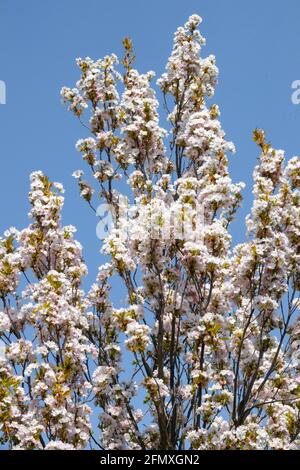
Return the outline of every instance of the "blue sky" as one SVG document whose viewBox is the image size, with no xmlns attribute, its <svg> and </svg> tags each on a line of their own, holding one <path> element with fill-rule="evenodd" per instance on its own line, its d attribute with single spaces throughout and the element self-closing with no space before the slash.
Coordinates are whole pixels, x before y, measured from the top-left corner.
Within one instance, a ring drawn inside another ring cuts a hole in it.
<svg viewBox="0 0 300 470">
<path fill-rule="evenodd" d="M 85 131 L 61 103 L 60 88 L 64 85 L 73 86 L 79 75 L 74 62 L 77 56 L 89 56 L 95 59 L 112 52 L 121 54 L 123 36 L 132 36 L 137 57 L 136 67 L 141 71 L 155 70 L 159 76 L 163 71 L 172 46 L 173 31 L 184 22 L 190 14 L 196 13 L 203 17 L 202 34 L 207 38 L 207 45 L 203 50 L 204 55 L 215 54 L 220 72 L 219 84 L 213 101 L 220 105 L 222 123 L 228 138 L 236 144 L 237 151 L 230 164 L 234 181 L 246 181 L 244 206 L 233 228 L 234 238 L 239 241 L 243 238 L 245 216 L 251 204 L 251 173 L 256 162 L 257 148 L 250 138 L 254 127 L 263 127 L 276 147 L 286 149 L 288 156 L 300 153 L 299 131 L 300 107 L 291 103 L 291 83 L 300 78 L 300 28 L 300 0 L 250 0 L 152 0 L 148 2 L 139 0 L 114 0 L 109 2 L 100 0 L 44 0 L 0 0 L 0 80 L 5 81 L 7 90 L 6 105 L 0 105 L 0 134 L 1 181 L 0 190 L 0 232 L 12 225 L 22 229 L 27 223 L 28 203 L 26 197 L 29 185 L 28 176 L 33 170 L 43 170 L 52 179 L 63 183 L 66 190 L 65 198 L 64 224 L 73 223 L 78 229 L 77 237 L 84 245 L 84 255 L 90 270 L 88 282 L 93 280 L 101 260 L 99 252 L 100 244 L 95 235 L 96 219 L 79 197 L 76 183 L 71 175 L 74 170 L 82 167 L 79 156 L 74 147 L 76 140 L 86 136 Z"/>
</svg>

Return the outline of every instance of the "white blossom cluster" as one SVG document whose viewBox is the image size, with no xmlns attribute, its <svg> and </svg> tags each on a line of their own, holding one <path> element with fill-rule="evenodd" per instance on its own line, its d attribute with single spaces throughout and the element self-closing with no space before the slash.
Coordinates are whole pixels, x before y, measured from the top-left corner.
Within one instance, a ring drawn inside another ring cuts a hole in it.
<svg viewBox="0 0 300 470">
<path fill-rule="evenodd" d="M 82 169 L 74 171 L 81 195 L 93 210 L 97 196 L 112 208 L 114 223 L 102 246 L 107 262 L 101 265 L 96 281 L 86 294 L 82 289 L 82 278 L 87 272 L 80 245 L 74 238 L 75 228 L 61 225 L 62 187 L 39 172 L 31 174 L 31 224 L 24 230 L 9 229 L 0 242 L 0 340 L 5 349 L 0 356 L 0 438 L 13 449 L 79 449 L 83 448 L 118 449 L 250 449 L 300 449 L 300 191 L 300 162 L 297 156 L 286 162 L 284 152 L 272 148 L 261 129 L 253 132 L 260 154 L 254 173 L 253 207 L 246 221 L 247 237 L 244 243 L 233 247 L 230 225 L 241 202 L 242 183 L 232 183 L 228 168 L 228 153 L 235 151 L 233 144 L 227 141 L 219 119 L 220 113 L 216 104 L 208 106 L 207 99 L 213 96 L 218 74 L 214 56 L 202 58 L 203 39 L 198 29 L 201 18 L 194 14 L 175 34 L 173 49 L 164 74 L 157 81 L 167 113 L 169 129 L 164 131 L 159 122 L 159 105 L 152 82 L 153 73 L 140 74 L 132 65 L 134 60 L 131 41 L 126 37 L 122 72 L 118 71 L 119 62 L 115 54 L 100 60 L 78 59 L 81 77 L 74 88 L 62 88 L 62 95 L 69 108 L 90 131 L 76 146 L 90 174 L 86 180 Z M 113 304 L 112 286 L 117 278 L 127 294 L 121 308 Z M 94 412 L 99 425 L 93 429 L 91 416 Z"/>
</svg>

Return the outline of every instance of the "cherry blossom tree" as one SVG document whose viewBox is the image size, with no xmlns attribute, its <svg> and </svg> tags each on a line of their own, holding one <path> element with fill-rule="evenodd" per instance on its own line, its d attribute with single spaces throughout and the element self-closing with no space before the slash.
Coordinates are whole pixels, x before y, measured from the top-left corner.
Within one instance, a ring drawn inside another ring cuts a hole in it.
<svg viewBox="0 0 300 470">
<path fill-rule="evenodd" d="M 156 81 L 167 118 L 165 129 L 160 124 L 159 104 L 154 87 L 154 72 L 140 74 L 133 66 L 135 59 L 130 38 L 123 41 L 125 52 L 120 66 L 115 54 L 96 61 L 89 58 L 76 60 L 82 75 L 74 88 L 62 88 L 62 98 L 84 126 L 85 136 L 75 144 L 85 162 L 86 180 L 82 170 L 74 171 L 81 195 L 94 212 L 100 203 L 105 204 L 112 216 L 113 223 L 100 248 L 107 262 L 100 266 L 98 277 L 88 292 L 83 292 L 82 281 L 87 272 L 80 245 L 74 238 L 75 227 L 61 225 L 62 187 L 39 172 L 32 173 L 29 197 L 31 224 L 23 230 L 9 229 L 0 241 L 0 293 L 2 304 L 0 315 L 0 425 L 2 442 L 14 449 L 254 449 L 300 449 L 300 339 L 299 298 L 300 276 L 300 162 L 297 156 L 285 162 L 284 151 L 273 149 L 260 129 L 253 131 L 260 155 L 254 171 L 253 208 L 246 221 L 247 237 L 244 243 L 233 247 L 230 225 L 241 202 L 242 183 L 233 183 L 229 175 L 227 155 L 235 149 L 226 139 L 220 123 L 218 105 L 206 103 L 214 94 L 218 73 L 214 56 L 203 58 L 200 53 L 205 42 L 198 29 L 201 18 L 193 14 L 175 33 L 173 49 L 164 74 Z M 111 287 L 113 277 L 126 289 L 125 308 L 113 305 Z"/>
</svg>

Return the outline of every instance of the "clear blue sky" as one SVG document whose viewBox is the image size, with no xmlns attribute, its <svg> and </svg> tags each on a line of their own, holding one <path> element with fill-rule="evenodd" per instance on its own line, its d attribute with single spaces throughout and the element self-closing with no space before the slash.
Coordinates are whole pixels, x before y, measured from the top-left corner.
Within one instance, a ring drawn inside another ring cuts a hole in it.
<svg viewBox="0 0 300 470">
<path fill-rule="evenodd" d="M 42 170 L 55 180 L 63 183 L 66 190 L 64 224 L 73 223 L 78 229 L 77 236 L 84 246 L 84 254 L 90 270 L 89 282 L 94 278 L 100 261 L 99 244 L 95 234 L 96 219 L 79 197 L 76 182 L 71 176 L 73 170 L 81 167 L 80 156 L 74 148 L 75 140 L 87 135 L 75 119 L 61 103 L 59 93 L 62 85 L 73 86 L 79 75 L 74 61 L 77 56 L 97 58 L 112 52 L 121 53 L 121 38 L 130 35 L 133 39 L 137 56 L 137 68 L 143 72 L 153 68 L 159 76 L 162 72 L 171 49 L 173 33 L 178 26 L 184 23 L 190 14 L 196 13 L 203 17 L 202 34 L 208 39 L 203 54 L 215 53 L 220 71 L 219 85 L 214 100 L 220 106 L 222 123 L 228 138 L 236 144 L 237 152 L 230 162 L 234 181 L 244 180 L 247 184 L 244 205 L 234 226 L 235 239 L 241 240 L 244 229 L 243 220 L 251 202 L 251 174 L 256 161 L 257 149 L 251 139 L 252 129 L 263 126 L 275 147 L 284 148 L 290 156 L 300 153 L 299 129 L 300 107 L 291 103 L 291 83 L 300 77 L 300 0 L 253 0 L 249 1 L 233 0 L 108 0 L 0 0 L 0 79 L 7 83 L 7 105 L 0 105 L 0 142 L 1 170 L 0 203 L 1 210 L 0 231 L 12 225 L 22 229 L 27 223 L 28 204 L 26 197 L 29 185 L 28 176 L 34 170 Z"/>
</svg>

